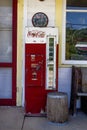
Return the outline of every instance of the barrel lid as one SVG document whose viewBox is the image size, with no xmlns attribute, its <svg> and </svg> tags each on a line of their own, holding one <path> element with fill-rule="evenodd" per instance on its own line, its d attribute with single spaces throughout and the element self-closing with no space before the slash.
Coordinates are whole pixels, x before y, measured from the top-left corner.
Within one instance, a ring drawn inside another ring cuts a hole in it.
<svg viewBox="0 0 87 130">
<path fill-rule="evenodd" d="M 47 96 L 51 98 L 63 98 L 68 95 L 66 94 L 68 93 L 60 92 L 49 92 Z"/>
</svg>

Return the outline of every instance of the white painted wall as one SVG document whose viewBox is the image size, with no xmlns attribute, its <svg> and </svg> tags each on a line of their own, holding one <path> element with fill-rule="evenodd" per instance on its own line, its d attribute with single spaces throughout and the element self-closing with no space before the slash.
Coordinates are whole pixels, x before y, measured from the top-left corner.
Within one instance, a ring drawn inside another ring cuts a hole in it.
<svg viewBox="0 0 87 130">
<path fill-rule="evenodd" d="M 32 23 L 32 18 L 34 14 L 38 12 L 42 12 L 46 14 L 47 15 L 49 20 L 48 25 L 49 26 L 55 26 L 55 0 L 47 0 L 40 2 L 42 1 L 36 0 L 27 0 L 27 26 L 33 26 Z"/>
<path fill-rule="evenodd" d="M 59 68 L 58 73 L 58 91 L 62 92 L 66 92 L 68 96 L 68 107 L 70 107 L 70 103 L 71 89 L 71 84 L 72 78 L 71 80 L 72 76 L 72 68 Z M 76 107 L 79 108 L 80 108 L 81 104 L 80 99 L 79 97 L 76 102 Z"/>
<path fill-rule="evenodd" d="M 59 68 L 58 73 L 58 91 L 65 92 L 68 94 L 68 106 L 70 106 L 70 101 L 71 87 L 71 68 Z"/>
</svg>

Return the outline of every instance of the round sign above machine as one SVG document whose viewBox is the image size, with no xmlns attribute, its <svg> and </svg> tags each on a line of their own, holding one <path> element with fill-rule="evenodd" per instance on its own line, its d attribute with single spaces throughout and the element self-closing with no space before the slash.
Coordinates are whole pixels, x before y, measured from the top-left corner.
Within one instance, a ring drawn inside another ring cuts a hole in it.
<svg viewBox="0 0 87 130">
<path fill-rule="evenodd" d="M 34 14 L 32 18 L 32 22 L 33 26 L 38 27 L 46 27 L 48 24 L 48 18 L 46 14 L 42 12 L 38 12 Z"/>
</svg>

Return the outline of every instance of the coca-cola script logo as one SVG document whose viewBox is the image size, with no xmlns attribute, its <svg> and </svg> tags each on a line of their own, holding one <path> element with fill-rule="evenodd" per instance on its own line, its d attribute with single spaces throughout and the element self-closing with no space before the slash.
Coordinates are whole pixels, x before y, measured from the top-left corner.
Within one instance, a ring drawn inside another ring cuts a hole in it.
<svg viewBox="0 0 87 130">
<path fill-rule="evenodd" d="M 28 38 L 32 37 L 33 38 L 44 38 L 45 36 L 45 32 L 36 30 L 31 30 L 33 31 L 28 31 L 27 36 Z"/>
</svg>

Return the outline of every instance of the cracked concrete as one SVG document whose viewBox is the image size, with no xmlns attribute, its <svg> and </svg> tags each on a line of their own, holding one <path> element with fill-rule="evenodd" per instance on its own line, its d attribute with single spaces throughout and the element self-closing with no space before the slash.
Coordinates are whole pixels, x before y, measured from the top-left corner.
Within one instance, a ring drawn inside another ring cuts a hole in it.
<svg viewBox="0 0 87 130">
<path fill-rule="evenodd" d="M 68 122 L 63 123 L 61 124 L 57 123 L 53 123 L 49 121 L 46 117 L 25 117 L 25 120 L 24 117 L 24 109 L 21 107 L 8 107 L 0 106 L 0 130 L 82 130 L 87 130 L 87 115 L 82 112 L 77 112 L 76 116 L 73 116 L 69 115 L 69 119 Z M 24 125 L 23 122 L 23 118 L 24 120 Z M 22 129 L 22 125 L 23 125 L 23 129 Z"/>
</svg>

